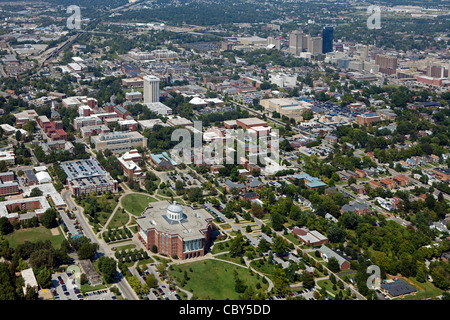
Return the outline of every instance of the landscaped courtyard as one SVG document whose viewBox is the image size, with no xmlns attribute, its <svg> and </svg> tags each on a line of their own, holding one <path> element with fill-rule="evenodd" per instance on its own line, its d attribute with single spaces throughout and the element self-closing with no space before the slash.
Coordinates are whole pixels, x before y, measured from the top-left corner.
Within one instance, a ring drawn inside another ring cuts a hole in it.
<svg viewBox="0 0 450 320">
<path fill-rule="evenodd" d="M 207 259 L 206 260 L 178 265 L 173 265 L 169 270 L 169 274 L 175 278 L 178 285 L 183 289 L 190 291 L 200 299 L 204 299 L 209 298 L 215 300 L 221 300 L 228 299 L 233 300 L 240 299 L 242 293 L 236 292 L 236 288 L 235 273 L 245 286 L 251 286 L 254 292 L 267 289 L 267 284 L 263 282 L 262 277 L 255 273 L 251 274 L 248 268 L 238 266 L 222 261 Z M 188 279 L 186 281 L 185 273 Z"/>
<path fill-rule="evenodd" d="M 153 202 L 157 202 L 158 200 L 152 197 L 141 194 L 133 193 L 127 195 L 122 198 L 121 202 L 122 206 L 125 210 L 131 214 L 136 216 L 140 216 L 141 214 L 145 209 L 148 205 L 149 203 Z"/>
</svg>

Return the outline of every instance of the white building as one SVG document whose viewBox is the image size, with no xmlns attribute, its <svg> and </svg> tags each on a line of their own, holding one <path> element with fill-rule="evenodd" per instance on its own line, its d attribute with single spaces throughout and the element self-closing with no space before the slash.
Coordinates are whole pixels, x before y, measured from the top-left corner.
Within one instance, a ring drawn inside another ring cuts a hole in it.
<svg viewBox="0 0 450 320">
<path fill-rule="evenodd" d="M 47 183 L 52 181 L 52 180 L 50 176 L 47 172 L 43 171 L 36 173 L 36 177 L 38 180 L 39 184 Z"/>
<path fill-rule="evenodd" d="M 144 83 L 144 103 L 150 103 L 159 102 L 160 91 L 159 87 L 160 79 L 157 77 L 152 75 L 148 75 L 143 77 Z"/>
</svg>

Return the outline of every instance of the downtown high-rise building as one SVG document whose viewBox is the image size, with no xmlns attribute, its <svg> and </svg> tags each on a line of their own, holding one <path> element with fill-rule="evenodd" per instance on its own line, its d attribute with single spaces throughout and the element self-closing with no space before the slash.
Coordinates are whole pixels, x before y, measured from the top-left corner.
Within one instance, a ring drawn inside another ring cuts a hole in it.
<svg viewBox="0 0 450 320">
<path fill-rule="evenodd" d="M 392 75 L 396 73 L 398 60 L 397 56 L 394 56 L 382 54 L 378 54 L 375 58 L 375 64 L 379 66 L 379 72 L 385 74 Z"/>
<path fill-rule="evenodd" d="M 160 80 L 158 77 L 152 75 L 148 75 L 143 77 L 144 83 L 144 103 L 150 103 L 159 102 L 160 90 L 159 88 Z"/>
<path fill-rule="evenodd" d="M 325 54 L 329 52 L 333 52 L 333 34 L 334 30 L 333 27 L 329 26 L 326 26 L 323 28 L 322 35 L 323 42 L 322 47 L 322 53 L 324 53 Z"/>
<path fill-rule="evenodd" d="M 312 37 L 308 36 L 308 42 L 307 51 L 312 54 L 321 54 L 322 52 L 322 37 Z"/>
<path fill-rule="evenodd" d="M 305 51 L 307 50 L 308 42 L 308 38 L 309 36 L 304 34 L 302 30 L 295 30 L 290 33 L 289 42 L 289 52 L 295 55 L 300 55 L 300 53 Z"/>
</svg>

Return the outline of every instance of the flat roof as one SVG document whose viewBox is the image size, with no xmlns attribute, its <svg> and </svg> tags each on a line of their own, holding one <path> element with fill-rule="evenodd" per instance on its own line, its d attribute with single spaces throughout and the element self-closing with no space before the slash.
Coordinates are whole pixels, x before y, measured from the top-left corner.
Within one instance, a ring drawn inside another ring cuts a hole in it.
<svg viewBox="0 0 450 320">
<path fill-rule="evenodd" d="M 393 282 L 387 283 L 383 283 L 379 286 L 383 289 L 387 290 L 391 296 L 395 297 L 401 295 L 409 294 L 413 292 L 414 292 L 418 291 L 410 285 L 403 281 L 403 280 L 400 279 Z"/>
<path fill-rule="evenodd" d="M 174 222 L 167 218 L 166 214 L 168 206 L 172 204 L 168 201 L 157 202 L 149 203 L 148 207 L 143 212 L 141 217 L 136 220 L 142 230 L 145 232 L 150 229 L 154 228 L 161 232 L 171 235 L 180 237 L 184 240 L 189 240 L 202 239 L 206 236 L 200 231 L 208 229 L 208 220 L 212 219 L 205 209 L 195 209 L 189 206 L 181 206 L 184 217 L 180 222 Z"/>
</svg>

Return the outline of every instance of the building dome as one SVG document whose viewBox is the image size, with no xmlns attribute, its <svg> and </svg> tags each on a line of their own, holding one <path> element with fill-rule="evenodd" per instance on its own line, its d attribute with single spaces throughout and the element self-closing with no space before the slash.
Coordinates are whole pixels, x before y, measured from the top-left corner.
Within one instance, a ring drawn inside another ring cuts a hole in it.
<svg viewBox="0 0 450 320">
<path fill-rule="evenodd" d="M 181 221 L 183 218 L 183 208 L 174 201 L 174 203 L 169 205 L 167 208 L 167 216 L 170 220 L 177 221 Z"/>
</svg>

